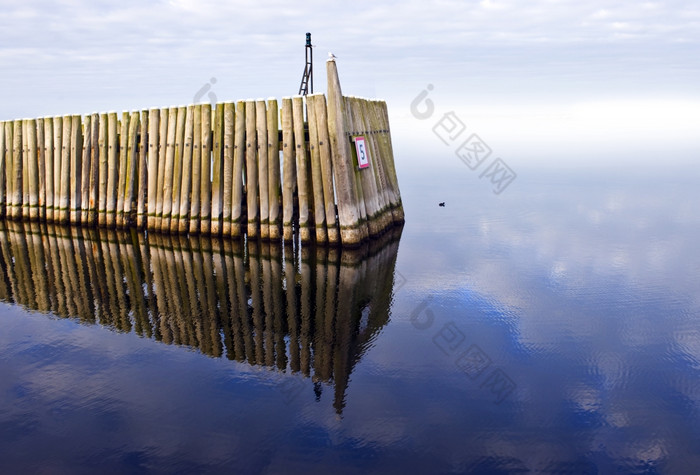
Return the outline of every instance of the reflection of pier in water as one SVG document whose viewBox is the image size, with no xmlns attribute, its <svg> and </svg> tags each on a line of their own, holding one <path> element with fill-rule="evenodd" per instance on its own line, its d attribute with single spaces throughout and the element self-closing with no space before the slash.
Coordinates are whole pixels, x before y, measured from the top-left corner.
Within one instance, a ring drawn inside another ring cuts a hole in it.
<svg viewBox="0 0 700 475">
<path fill-rule="evenodd" d="M 56 227 L 31 223 L 0 223 L 0 300 L 64 317 L 76 317 L 85 323 L 98 323 L 116 330 L 135 333 L 167 343 L 195 347 L 205 354 L 301 374 L 319 383 L 332 383 L 335 387 L 334 408 L 341 413 L 350 373 L 373 337 L 388 321 L 400 230 L 395 230 L 358 251 L 310 247 L 299 250 L 277 244 L 178 236 L 149 235 L 100 229 Z"/>
</svg>

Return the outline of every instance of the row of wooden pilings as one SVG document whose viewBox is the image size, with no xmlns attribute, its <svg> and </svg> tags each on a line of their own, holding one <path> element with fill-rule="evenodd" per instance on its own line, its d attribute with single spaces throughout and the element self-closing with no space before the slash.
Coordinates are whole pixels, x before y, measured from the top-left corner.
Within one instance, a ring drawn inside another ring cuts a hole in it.
<svg viewBox="0 0 700 475">
<path fill-rule="evenodd" d="M 296 234 L 303 241 L 356 246 L 368 238 L 379 235 L 404 218 L 394 161 L 386 102 L 342 96 L 335 61 L 328 61 L 328 100 L 321 94 L 282 99 L 281 108 L 275 99 L 203 104 L 122 113 L 109 113 L 7 121 L 0 123 L 0 215 L 11 219 L 114 228 L 136 227 L 158 232 L 238 236 L 245 232 L 249 238 L 293 240 Z M 352 139 L 363 135 L 370 158 L 369 167 L 360 169 L 353 153 Z"/>
<path fill-rule="evenodd" d="M 342 411 L 346 386 L 354 366 L 369 346 L 374 336 L 388 322 L 400 228 L 393 229 L 358 249 L 343 249 L 325 246 L 295 246 L 278 242 L 193 236 L 139 233 L 135 231 L 10 221 L 0 223 L 0 301 L 21 305 L 33 311 L 45 312 L 91 324 L 97 323 L 120 332 L 131 332 L 168 344 L 187 345 L 209 356 L 264 366 L 334 385 L 336 411 Z M 306 384 L 306 394 L 314 394 Z"/>
</svg>

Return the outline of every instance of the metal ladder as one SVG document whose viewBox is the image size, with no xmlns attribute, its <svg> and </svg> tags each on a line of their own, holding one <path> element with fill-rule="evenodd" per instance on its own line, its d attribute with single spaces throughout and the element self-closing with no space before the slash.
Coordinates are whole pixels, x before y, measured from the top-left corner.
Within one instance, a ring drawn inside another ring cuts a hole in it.
<svg viewBox="0 0 700 475">
<path fill-rule="evenodd" d="M 306 33 L 306 44 L 305 49 L 306 63 L 304 71 L 299 89 L 299 95 L 307 95 L 309 92 L 313 94 L 313 53 L 311 41 L 311 33 Z"/>
</svg>

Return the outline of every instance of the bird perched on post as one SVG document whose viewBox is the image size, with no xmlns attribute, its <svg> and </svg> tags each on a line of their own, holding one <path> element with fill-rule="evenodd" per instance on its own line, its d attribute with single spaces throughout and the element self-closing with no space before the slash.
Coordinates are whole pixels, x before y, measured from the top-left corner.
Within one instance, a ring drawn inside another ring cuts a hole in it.
<svg viewBox="0 0 700 475">
<path fill-rule="evenodd" d="M 328 60 L 331 61 L 335 61 L 335 60 L 337 57 L 331 52 L 329 52 L 328 55 Z"/>
</svg>

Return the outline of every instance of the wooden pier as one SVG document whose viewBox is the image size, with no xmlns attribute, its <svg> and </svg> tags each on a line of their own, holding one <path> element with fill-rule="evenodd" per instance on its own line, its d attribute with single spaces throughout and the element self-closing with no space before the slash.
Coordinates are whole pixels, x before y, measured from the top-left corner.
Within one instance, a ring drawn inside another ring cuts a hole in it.
<svg viewBox="0 0 700 475">
<path fill-rule="evenodd" d="M 327 61 L 328 93 L 283 98 L 280 105 L 275 99 L 203 104 L 128 112 L 65 116 L 0 122 L 0 217 L 5 219 L 121 229 L 132 227 L 167 234 L 196 234 L 292 241 L 313 242 L 355 247 L 405 221 L 393 156 L 387 107 L 384 101 L 349 97 L 342 94 L 335 60 Z M 358 161 L 355 150 L 368 157 L 368 164 Z M 359 136 L 362 148 L 355 147 Z"/>
</svg>

